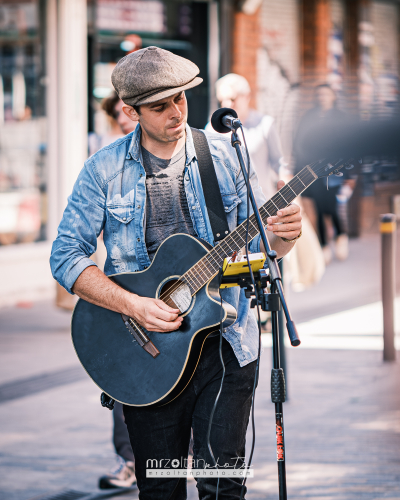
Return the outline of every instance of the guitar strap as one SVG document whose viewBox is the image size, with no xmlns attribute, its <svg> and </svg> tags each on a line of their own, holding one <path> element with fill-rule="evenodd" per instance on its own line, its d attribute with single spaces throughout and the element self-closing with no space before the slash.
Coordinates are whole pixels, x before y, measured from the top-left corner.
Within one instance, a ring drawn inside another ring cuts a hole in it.
<svg viewBox="0 0 400 500">
<path fill-rule="evenodd" d="M 230 232 L 216 174 L 207 139 L 204 133 L 200 130 L 191 127 L 191 130 L 196 153 L 206 206 L 215 242 L 217 242 L 225 238 Z"/>
</svg>

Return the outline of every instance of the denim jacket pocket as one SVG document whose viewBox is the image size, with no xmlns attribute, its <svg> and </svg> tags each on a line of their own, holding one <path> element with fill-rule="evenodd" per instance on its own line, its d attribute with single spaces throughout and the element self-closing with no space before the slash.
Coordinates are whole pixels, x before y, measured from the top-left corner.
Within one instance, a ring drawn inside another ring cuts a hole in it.
<svg viewBox="0 0 400 500">
<path fill-rule="evenodd" d="M 222 198 L 224 206 L 225 212 L 228 213 L 232 211 L 235 208 L 241 203 L 241 199 L 238 197 L 236 193 L 231 193 L 233 194 L 222 194 Z"/>
<path fill-rule="evenodd" d="M 241 203 L 241 199 L 237 196 L 236 192 L 231 194 L 222 194 L 222 199 L 224 207 L 225 212 L 227 217 L 227 220 L 230 231 L 232 231 L 236 228 L 237 224 L 237 206 Z"/>
<path fill-rule="evenodd" d="M 126 205 L 108 205 L 107 208 L 108 210 L 113 216 L 116 219 L 120 222 L 127 224 L 133 219 L 134 215 L 134 206 L 133 204 L 130 204 Z"/>
<path fill-rule="evenodd" d="M 134 240 L 135 234 L 134 222 L 133 221 L 135 212 L 133 203 L 118 205 L 113 204 L 107 205 L 107 210 L 110 215 L 109 220 L 110 225 L 113 236 L 113 243 L 122 250 L 132 250 L 135 246 Z"/>
</svg>

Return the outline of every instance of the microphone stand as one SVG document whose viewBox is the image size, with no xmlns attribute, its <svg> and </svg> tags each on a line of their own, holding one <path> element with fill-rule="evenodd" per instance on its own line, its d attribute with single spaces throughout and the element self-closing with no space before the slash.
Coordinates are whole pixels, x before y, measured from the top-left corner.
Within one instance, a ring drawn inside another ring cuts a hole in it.
<svg viewBox="0 0 400 500">
<path fill-rule="evenodd" d="M 271 293 L 267 294 L 262 286 L 258 286 L 254 293 L 258 294 L 262 309 L 271 311 L 273 367 L 271 371 L 271 399 L 275 406 L 276 439 L 277 443 L 277 455 L 279 490 L 279 500 L 287 500 L 284 433 L 283 412 L 283 404 L 286 398 L 286 392 L 284 372 L 280 365 L 280 351 L 278 329 L 278 311 L 281 303 L 286 319 L 286 325 L 292 346 L 299 346 L 300 342 L 295 325 L 291 318 L 290 313 L 284 295 L 281 276 L 277 260 L 277 252 L 271 249 L 255 199 L 251 184 L 248 176 L 241 149 L 241 143 L 236 130 L 242 125 L 238 119 L 227 126 L 232 130 L 231 143 L 235 149 L 246 184 L 249 190 L 250 198 L 260 234 L 267 254 L 267 261 L 270 273 Z"/>
</svg>

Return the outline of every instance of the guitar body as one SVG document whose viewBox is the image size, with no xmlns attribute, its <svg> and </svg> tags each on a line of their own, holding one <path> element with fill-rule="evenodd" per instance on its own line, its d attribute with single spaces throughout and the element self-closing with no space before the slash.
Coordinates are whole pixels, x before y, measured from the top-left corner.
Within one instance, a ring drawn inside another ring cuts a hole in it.
<svg viewBox="0 0 400 500">
<path fill-rule="evenodd" d="M 160 353 L 155 359 L 136 342 L 124 323 L 120 314 L 92 304 L 82 299 L 77 302 L 72 319 L 72 340 L 79 359 L 87 372 L 100 389 L 117 401 L 134 406 L 163 405 L 175 399 L 186 387 L 193 375 L 199 359 L 204 341 L 211 332 L 219 331 L 221 316 L 221 306 L 218 291 L 218 283 L 213 280 L 197 292 L 193 297 L 189 308 L 183 315 L 184 320 L 179 330 L 168 333 L 150 332 L 143 329 Z M 123 288 L 133 293 L 146 297 L 159 298 L 163 286 L 182 275 L 208 253 L 211 245 L 184 234 L 177 234 L 166 239 L 159 248 L 150 267 L 140 272 L 118 274 L 109 277 Z M 236 320 L 236 311 L 229 304 L 223 303 L 223 327 L 225 328 Z"/>
</svg>

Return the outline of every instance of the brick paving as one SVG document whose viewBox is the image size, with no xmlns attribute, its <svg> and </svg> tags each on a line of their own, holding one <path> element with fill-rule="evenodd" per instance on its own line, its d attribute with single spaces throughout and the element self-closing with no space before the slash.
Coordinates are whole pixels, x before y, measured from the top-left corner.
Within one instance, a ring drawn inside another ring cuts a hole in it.
<svg viewBox="0 0 400 500">
<path fill-rule="evenodd" d="M 290 400 L 284 405 L 286 440 L 288 497 L 292 499 L 350 499 L 386 500 L 400 499 L 400 363 L 383 363 L 381 351 L 375 350 L 299 348 L 287 350 Z M 98 478 L 115 464 L 111 438 L 111 413 L 99 405 L 99 391 L 88 378 L 77 380 L 5 402 L 0 402 L 0 500 L 30 500 L 36 496 L 68 489 L 95 493 Z M 79 366 L 70 340 L 69 327 L 69 314 L 55 309 L 50 304 L 38 303 L 31 309 L 0 309 L 0 385 L 43 374 L 60 373 Z M 269 391 L 270 349 L 266 348 L 262 357 L 260 382 L 256 397 L 256 449 L 254 458 L 255 478 L 248 481 L 249 491 L 246 497 L 250 500 L 278 498 L 276 465 L 274 451 L 274 415 Z M 327 294 L 338 268 L 329 268 L 315 295 L 319 301 L 322 292 Z M 189 484 L 188 500 L 197 499 L 195 483 Z M 344 264 L 341 272 L 356 268 L 355 257 Z M 309 304 L 314 294 L 311 290 L 297 299 Z M 376 290 L 372 291 L 363 303 L 376 300 Z M 376 239 L 369 241 L 371 250 L 379 248 Z M 135 499 L 137 492 L 119 498 Z M 371 254 L 366 252 L 366 260 L 371 263 Z M 360 287 L 366 279 L 359 275 Z M 361 305 L 358 298 L 352 307 Z M 326 306 L 321 317 L 330 311 Z M 349 300 L 346 304 L 349 310 L 352 304 Z M 359 247 L 360 240 L 351 244 Z M 302 316 L 303 321 L 313 318 Z"/>
</svg>

